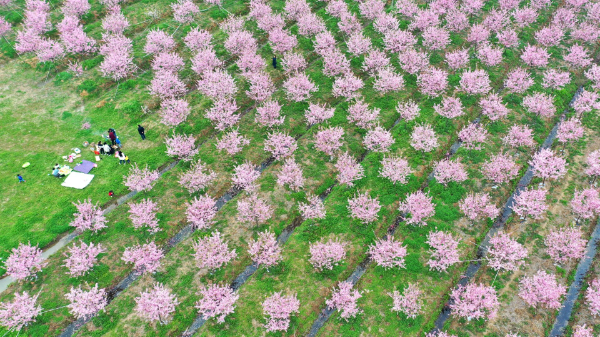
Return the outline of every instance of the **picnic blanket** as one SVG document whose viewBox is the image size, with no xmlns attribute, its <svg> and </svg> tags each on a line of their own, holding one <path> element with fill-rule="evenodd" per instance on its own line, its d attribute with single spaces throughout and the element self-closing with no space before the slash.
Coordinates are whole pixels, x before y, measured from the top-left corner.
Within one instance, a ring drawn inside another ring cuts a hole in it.
<svg viewBox="0 0 600 337">
<path fill-rule="evenodd" d="M 82 189 L 89 185 L 89 184 L 92 180 L 94 177 L 94 175 L 77 172 L 74 171 L 69 175 L 67 177 L 61 185 L 66 187 L 70 187 L 78 189 Z"/>
<path fill-rule="evenodd" d="M 79 164 L 74 167 L 73 170 L 83 173 L 87 174 L 88 173 L 94 168 L 96 164 L 92 162 L 87 160 L 83 160 L 82 163 Z"/>
</svg>

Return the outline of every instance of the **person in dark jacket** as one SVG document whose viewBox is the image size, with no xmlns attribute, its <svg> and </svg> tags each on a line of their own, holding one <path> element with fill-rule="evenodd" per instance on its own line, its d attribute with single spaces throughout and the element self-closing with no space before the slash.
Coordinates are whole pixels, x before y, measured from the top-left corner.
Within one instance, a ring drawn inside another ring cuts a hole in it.
<svg viewBox="0 0 600 337">
<path fill-rule="evenodd" d="M 273 68 L 277 69 L 275 68 L 277 68 L 277 58 L 274 56 L 273 55 L 272 62 Z"/>
<path fill-rule="evenodd" d="M 143 127 L 140 125 L 138 125 L 138 132 L 140 135 L 143 141 L 144 139 L 145 141 L 146 136 L 145 135 L 145 131 L 144 127 Z"/>
<path fill-rule="evenodd" d="M 116 145 L 116 135 L 115 133 L 112 129 L 108 131 L 108 134 L 110 141 L 111 139 L 112 145 Z"/>
</svg>

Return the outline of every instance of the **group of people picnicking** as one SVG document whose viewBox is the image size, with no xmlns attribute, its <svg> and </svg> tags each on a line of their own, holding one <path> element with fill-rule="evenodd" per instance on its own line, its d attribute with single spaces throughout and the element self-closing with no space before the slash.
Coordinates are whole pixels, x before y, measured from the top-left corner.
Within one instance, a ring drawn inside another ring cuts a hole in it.
<svg viewBox="0 0 600 337">
<path fill-rule="evenodd" d="M 108 131 L 108 135 L 107 139 L 111 142 L 111 146 L 106 142 L 99 141 L 95 146 L 94 154 L 99 155 L 113 155 L 119 159 L 119 164 L 125 164 L 130 163 L 129 157 L 124 154 L 121 150 L 122 145 L 117 135 L 115 130 L 111 128 Z"/>
</svg>

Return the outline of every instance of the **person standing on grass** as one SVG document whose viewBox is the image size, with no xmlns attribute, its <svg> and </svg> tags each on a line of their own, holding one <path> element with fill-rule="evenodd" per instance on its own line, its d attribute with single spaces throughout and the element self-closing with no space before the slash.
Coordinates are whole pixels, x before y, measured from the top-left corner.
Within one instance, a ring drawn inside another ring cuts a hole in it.
<svg viewBox="0 0 600 337">
<path fill-rule="evenodd" d="M 130 163 L 129 159 L 122 151 L 118 151 L 119 164 L 121 164 Z"/>
<path fill-rule="evenodd" d="M 112 145 L 116 145 L 116 135 L 114 131 L 115 130 L 110 129 L 108 132 L 109 137 L 110 141 L 111 139 Z"/>
<path fill-rule="evenodd" d="M 144 127 L 143 127 L 140 125 L 138 125 L 138 132 L 140 135 L 142 140 L 145 140 L 146 136 L 145 135 L 145 131 Z"/>
<path fill-rule="evenodd" d="M 17 174 L 17 177 L 19 181 L 19 183 L 22 183 L 26 182 L 20 174 Z"/>
<path fill-rule="evenodd" d="M 276 56 L 273 56 L 272 61 L 273 68 L 276 69 L 277 67 L 277 60 Z"/>
</svg>

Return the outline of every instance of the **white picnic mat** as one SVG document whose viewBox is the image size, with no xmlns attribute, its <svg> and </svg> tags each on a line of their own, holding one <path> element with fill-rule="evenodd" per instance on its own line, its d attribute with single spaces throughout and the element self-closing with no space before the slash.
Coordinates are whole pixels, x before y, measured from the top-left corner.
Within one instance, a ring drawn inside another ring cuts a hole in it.
<svg viewBox="0 0 600 337">
<path fill-rule="evenodd" d="M 69 174 L 61 185 L 67 187 L 75 188 L 78 189 L 82 189 L 89 185 L 95 175 L 82 173 L 74 171 Z"/>
</svg>

